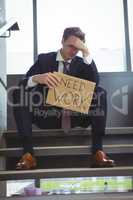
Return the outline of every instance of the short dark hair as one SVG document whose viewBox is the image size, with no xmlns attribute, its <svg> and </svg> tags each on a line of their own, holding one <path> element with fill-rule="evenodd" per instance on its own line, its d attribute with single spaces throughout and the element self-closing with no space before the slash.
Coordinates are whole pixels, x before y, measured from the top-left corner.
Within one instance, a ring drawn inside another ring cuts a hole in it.
<svg viewBox="0 0 133 200">
<path fill-rule="evenodd" d="M 69 27 L 65 29 L 63 35 L 63 39 L 66 40 L 71 36 L 73 36 L 77 37 L 84 42 L 85 42 L 85 33 L 83 33 L 81 29 L 78 27 Z"/>
</svg>

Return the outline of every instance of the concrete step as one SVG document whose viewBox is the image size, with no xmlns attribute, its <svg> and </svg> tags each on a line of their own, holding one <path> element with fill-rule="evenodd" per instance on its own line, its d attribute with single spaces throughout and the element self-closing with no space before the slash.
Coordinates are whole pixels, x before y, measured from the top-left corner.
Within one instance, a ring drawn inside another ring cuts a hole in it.
<svg viewBox="0 0 133 200">
<path fill-rule="evenodd" d="M 69 146 L 78 145 L 87 145 L 87 146 L 91 144 L 91 137 L 90 130 L 84 129 L 74 129 L 67 132 L 65 132 L 62 130 L 61 129 L 59 130 L 55 129 L 57 130 L 47 130 L 33 131 L 33 142 L 34 146 L 64 146 L 71 145 Z M 107 133 L 104 138 L 103 143 L 103 144 L 107 145 L 116 144 L 133 144 L 133 134 L 129 133 L 124 134 L 124 131 L 121 135 L 120 131 L 119 133 Z M 4 137 L 6 141 L 7 147 L 20 147 L 21 145 L 18 134 L 15 132 L 14 132 L 9 131 L 4 133 Z"/>
<path fill-rule="evenodd" d="M 133 127 L 106 127 L 106 134 L 120 134 L 118 133 L 123 134 L 133 134 Z M 33 133 L 36 132 L 45 132 L 45 134 L 50 133 L 55 135 L 56 134 L 60 133 L 64 133 L 64 130 L 62 129 L 33 129 Z M 91 132 L 91 128 L 90 127 L 86 128 L 78 127 L 77 128 L 73 128 L 70 130 L 68 131 L 74 134 L 81 133 L 81 130 L 83 133 L 87 133 L 85 132 L 89 133 Z M 9 130 L 5 131 L 5 133 L 15 133 L 18 131 L 14 130 Z"/>
<path fill-rule="evenodd" d="M 27 179 L 46 178 L 58 178 L 77 177 L 92 177 L 111 176 L 132 176 L 133 174 L 133 166 L 129 167 L 123 166 L 125 167 L 104 168 L 73 168 L 67 169 L 69 168 L 64 168 L 56 169 L 58 168 L 46 169 L 27 170 L 18 171 L 14 170 L 15 171 L 0 171 L 0 181 L 9 180 L 16 180 Z"/>
<path fill-rule="evenodd" d="M 66 132 L 62 129 L 33 129 L 33 137 L 36 132 L 40 137 L 40 133 L 41 134 L 43 133 L 46 137 L 46 135 L 51 136 L 59 136 L 60 134 L 64 134 L 64 135 L 68 134 L 73 135 L 87 134 L 91 134 L 91 129 L 90 127 L 86 128 L 82 128 L 78 127 L 77 128 L 73 128 L 69 130 Z M 110 135 L 114 134 L 112 135 L 119 134 L 133 134 L 133 127 L 106 127 L 106 134 L 112 134 Z M 9 131 L 5 131 L 5 134 L 10 136 L 14 136 L 17 132 L 16 130 L 7 130 Z"/>
<path fill-rule="evenodd" d="M 61 168 L 86 168 L 90 167 L 92 163 L 92 159 L 91 155 L 67 155 L 49 156 L 43 155 L 45 156 L 40 156 L 36 157 L 37 159 L 37 168 L 40 169 L 44 169 Z M 133 161 L 132 156 L 133 154 L 108 154 L 109 157 L 115 161 L 117 167 L 128 166 L 133 166 Z M 10 170 L 14 170 L 16 165 L 16 164 L 20 158 L 14 157 L 9 157 L 6 161 L 6 168 L 4 169 Z"/>
<path fill-rule="evenodd" d="M 91 150 L 91 146 L 85 145 L 81 146 L 82 145 L 78 146 L 56 146 L 38 147 L 34 147 L 35 156 L 54 156 L 71 155 L 90 155 Z M 106 153 L 115 154 L 129 153 L 133 153 L 133 144 L 116 144 L 112 145 L 103 145 L 103 148 Z M 23 149 L 21 148 L 1 148 L 0 151 L 0 156 L 13 157 L 18 157 L 22 155 L 23 151 Z"/>
<path fill-rule="evenodd" d="M 38 168 L 46 169 L 47 168 L 62 168 L 66 167 L 70 168 L 75 167 L 86 167 L 90 166 L 91 162 L 90 148 L 91 142 L 91 135 L 89 129 L 73 129 L 68 132 L 64 132 L 63 130 L 54 129 L 56 130 L 33 130 L 33 138 L 35 153 L 37 157 L 38 164 Z M 120 131 L 124 130 L 122 128 L 116 129 L 112 128 L 110 133 L 107 134 L 104 139 L 104 150 L 110 157 L 116 161 L 117 166 L 132 166 L 133 164 L 132 153 L 133 155 L 133 135 L 132 133 L 133 129 L 128 129 L 126 133 L 123 131 L 121 135 Z M 6 169 L 10 170 L 15 169 L 16 162 L 18 162 L 18 157 L 22 155 L 22 148 L 20 148 L 21 145 L 19 141 L 17 133 L 14 131 L 7 131 L 4 136 L 7 144 L 6 148 L 0 149 L 0 155 L 3 156 L 3 155 L 7 157 L 6 162 Z"/>
</svg>

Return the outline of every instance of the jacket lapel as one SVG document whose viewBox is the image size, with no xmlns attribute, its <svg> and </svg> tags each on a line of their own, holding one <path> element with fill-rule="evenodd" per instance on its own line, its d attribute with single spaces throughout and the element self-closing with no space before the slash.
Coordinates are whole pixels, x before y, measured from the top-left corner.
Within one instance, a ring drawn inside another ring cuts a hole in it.
<svg viewBox="0 0 133 200">
<path fill-rule="evenodd" d="M 72 76 L 79 77 L 80 75 L 78 63 L 76 61 L 76 57 L 72 59 L 70 66 L 70 75 Z"/>
<path fill-rule="evenodd" d="M 58 71 L 58 61 L 56 61 L 56 59 L 57 53 L 54 53 L 50 61 L 49 68 L 50 73 L 51 72 L 56 71 Z"/>
</svg>

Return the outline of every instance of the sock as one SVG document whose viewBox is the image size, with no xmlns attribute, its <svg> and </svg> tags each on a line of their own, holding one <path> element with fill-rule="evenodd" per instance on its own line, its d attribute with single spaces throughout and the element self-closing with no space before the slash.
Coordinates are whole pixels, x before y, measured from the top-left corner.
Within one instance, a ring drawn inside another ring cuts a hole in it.
<svg viewBox="0 0 133 200">
<path fill-rule="evenodd" d="M 92 154 L 94 155 L 98 150 L 102 150 L 103 149 L 102 145 L 103 146 L 102 142 L 103 140 L 103 136 L 99 135 L 93 135 L 92 138 Z"/>
</svg>

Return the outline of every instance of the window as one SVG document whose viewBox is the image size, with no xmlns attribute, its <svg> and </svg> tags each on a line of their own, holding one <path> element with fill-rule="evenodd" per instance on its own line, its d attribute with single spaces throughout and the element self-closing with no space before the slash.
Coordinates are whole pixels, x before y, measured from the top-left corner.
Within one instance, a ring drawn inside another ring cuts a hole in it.
<svg viewBox="0 0 133 200">
<path fill-rule="evenodd" d="M 18 23 L 20 30 L 21 31 L 13 31 L 10 38 L 7 38 L 7 73 L 10 74 L 22 74 L 26 72 L 32 64 L 33 62 L 33 30 L 32 11 L 32 0 L 25 0 L 21 1 L 15 0 L 6 0 L 6 17 L 7 21 L 12 18 L 14 18 Z"/>
<path fill-rule="evenodd" d="M 82 1 L 72 0 L 68 0 L 65 2 L 61 0 L 55 0 L 57 1 L 49 0 L 37 0 L 38 26 L 38 45 L 39 53 L 51 51 L 55 51 L 61 47 L 61 43 L 62 33 L 65 28 L 71 26 L 79 26 L 86 34 L 86 42 L 97 65 L 99 71 L 111 72 L 114 71 L 124 71 L 125 69 L 123 51 L 124 53 L 124 32 L 123 11 L 122 0 L 92 0 L 86 0 Z"/>
</svg>

